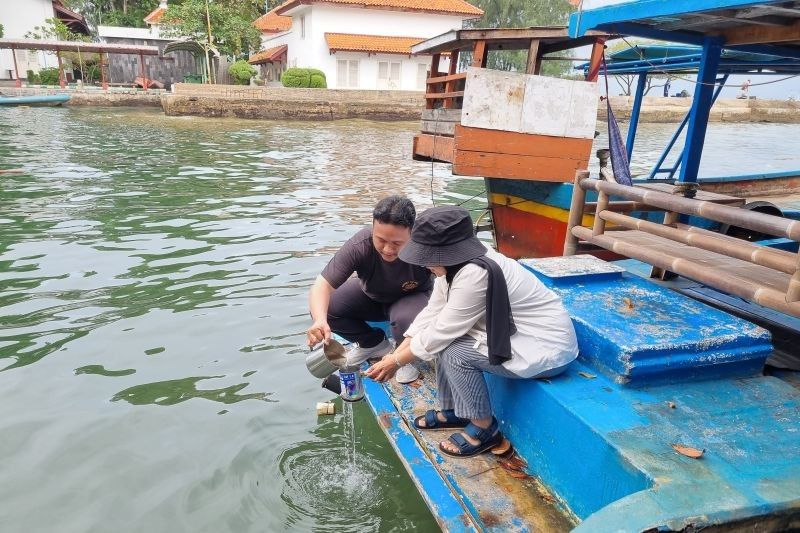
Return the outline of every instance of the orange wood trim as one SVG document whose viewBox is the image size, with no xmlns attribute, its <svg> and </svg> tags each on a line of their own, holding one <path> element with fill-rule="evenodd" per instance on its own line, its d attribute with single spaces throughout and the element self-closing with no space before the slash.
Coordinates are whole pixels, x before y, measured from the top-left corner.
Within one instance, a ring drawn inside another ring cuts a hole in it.
<svg viewBox="0 0 800 533">
<path fill-rule="evenodd" d="M 464 95 L 464 91 L 456 91 L 452 92 L 438 93 L 434 93 L 426 94 L 425 97 L 427 99 L 443 99 L 463 97 Z"/>
<path fill-rule="evenodd" d="M 596 82 L 598 78 L 602 62 L 603 55 L 605 47 L 605 39 L 601 38 L 598 38 L 593 45 L 588 73 L 587 72 L 586 80 L 592 82 Z"/>
<path fill-rule="evenodd" d="M 454 156 L 452 173 L 458 175 L 477 176 L 555 182 L 573 182 L 576 170 L 584 170 L 588 169 L 588 164 L 577 160 L 548 157 L 530 156 L 477 152 L 468 152 L 456 150 Z"/>
<path fill-rule="evenodd" d="M 460 73 L 456 74 L 450 74 L 442 76 L 428 78 L 427 83 L 428 85 L 447 82 L 457 80 L 466 79 L 466 73 Z"/>
<path fill-rule="evenodd" d="M 419 134 L 414 136 L 413 145 L 413 158 L 417 160 L 422 159 L 435 159 L 441 161 L 452 162 L 453 158 L 454 144 L 452 137 L 441 136 L 437 136 L 430 134 Z"/>
<path fill-rule="evenodd" d="M 457 124 L 455 128 L 456 150 L 462 152 L 470 151 L 474 152 L 558 158 L 575 160 L 585 164 L 590 160 L 593 140 L 564 137 L 559 137 L 504 131 L 468 127 Z"/>
<path fill-rule="evenodd" d="M 485 68 L 487 60 L 488 53 L 488 49 L 485 40 L 480 40 L 475 42 L 471 66 L 476 67 Z"/>
<path fill-rule="evenodd" d="M 439 54 L 433 54 L 427 82 L 426 87 L 426 92 L 432 92 L 434 89 L 431 84 L 431 79 L 438 75 L 439 66 L 441 55 Z M 426 100 L 426 109 L 433 109 L 434 105 L 434 100 Z"/>
</svg>

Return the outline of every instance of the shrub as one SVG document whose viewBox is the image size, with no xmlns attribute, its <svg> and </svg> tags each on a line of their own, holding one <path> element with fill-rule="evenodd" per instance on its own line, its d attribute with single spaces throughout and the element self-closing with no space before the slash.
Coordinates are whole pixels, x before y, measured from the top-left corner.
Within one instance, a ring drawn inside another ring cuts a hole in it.
<svg viewBox="0 0 800 533">
<path fill-rule="evenodd" d="M 310 88 L 327 88 L 326 78 L 325 74 L 321 70 L 315 69 L 308 69 L 310 74 Z"/>
<path fill-rule="evenodd" d="M 54 67 L 48 68 L 42 68 L 39 73 L 39 77 L 41 85 L 55 85 L 59 83 L 59 77 L 58 68 Z"/>
<path fill-rule="evenodd" d="M 255 68 L 249 64 L 246 60 L 240 59 L 231 65 L 228 70 L 229 73 L 233 79 L 234 84 L 243 85 L 249 84 L 251 78 L 255 77 L 257 73 Z"/>
<path fill-rule="evenodd" d="M 327 88 L 325 73 L 320 70 L 309 68 L 289 68 L 282 74 L 281 79 L 283 86 L 297 88 Z"/>
<path fill-rule="evenodd" d="M 307 68 L 288 68 L 281 76 L 281 82 L 283 86 L 295 88 L 306 88 L 310 86 L 310 74 Z"/>
<path fill-rule="evenodd" d="M 29 84 L 39 84 L 40 82 L 39 76 L 34 71 L 29 69 L 26 74 L 27 80 Z"/>
</svg>

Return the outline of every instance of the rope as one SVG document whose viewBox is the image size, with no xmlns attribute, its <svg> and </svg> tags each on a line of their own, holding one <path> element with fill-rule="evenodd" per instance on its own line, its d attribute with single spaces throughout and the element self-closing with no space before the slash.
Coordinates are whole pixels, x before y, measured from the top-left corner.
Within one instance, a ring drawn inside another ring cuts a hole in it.
<svg viewBox="0 0 800 533">
<path fill-rule="evenodd" d="M 632 45 L 626 38 L 621 36 L 620 38 L 631 48 L 635 50 L 640 56 L 640 60 L 644 61 L 657 72 L 666 75 L 671 78 L 686 81 L 695 84 L 710 86 L 714 87 L 718 85 L 717 83 L 712 83 L 700 82 L 695 79 L 688 78 L 673 74 L 659 67 L 644 57 L 643 53 L 639 52 L 637 45 Z M 800 74 L 795 74 L 779 79 L 765 82 L 748 84 L 751 87 L 767 85 L 784 81 L 800 76 Z"/>
</svg>

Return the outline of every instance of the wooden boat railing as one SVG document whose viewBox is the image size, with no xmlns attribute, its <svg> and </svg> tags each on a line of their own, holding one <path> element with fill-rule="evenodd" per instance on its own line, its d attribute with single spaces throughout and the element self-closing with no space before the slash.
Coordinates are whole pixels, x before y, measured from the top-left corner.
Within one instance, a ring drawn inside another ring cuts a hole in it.
<svg viewBox="0 0 800 533">
<path fill-rule="evenodd" d="M 780 312 L 800 317 L 800 254 L 771 248 L 678 222 L 680 215 L 692 215 L 725 224 L 734 225 L 765 234 L 800 242 L 800 222 L 780 217 L 697 199 L 636 187 L 630 187 L 590 178 L 587 172 L 579 172 L 576 177 L 569 215 L 564 255 L 573 255 L 579 251 L 579 240 L 652 265 L 658 270 L 677 274 Z M 664 222 L 660 224 L 632 217 L 613 209 L 610 196 L 665 211 Z M 580 225 L 587 209 L 586 190 L 598 192 L 592 228 Z M 613 224 L 618 231 L 607 233 L 606 223 Z"/>
</svg>

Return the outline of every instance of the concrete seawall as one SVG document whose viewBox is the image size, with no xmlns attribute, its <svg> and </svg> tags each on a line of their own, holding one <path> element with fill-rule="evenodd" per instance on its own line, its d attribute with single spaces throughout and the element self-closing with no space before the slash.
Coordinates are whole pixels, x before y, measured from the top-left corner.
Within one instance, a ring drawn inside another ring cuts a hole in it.
<svg viewBox="0 0 800 533">
<path fill-rule="evenodd" d="M 262 87 L 212 86 L 176 84 L 173 94 L 164 95 L 161 102 L 166 115 L 186 115 L 259 119 L 332 120 L 350 118 L 362 118 L 380 120 L 418 120 L 424 107 L 424 99 L 421 92 L 409 91 L 370 91 L 323 89 L 299 89 Z"/>
<path fill-rule="evenodd" d="M 419 120 L 425 102 L 423 93 L 412 91 L 377 91 L 321 89 L 293 89 L 277 87 L 248 87 L 225 85 L 176 84 L 172 92 L 114 88 L 106 92 L 97 89 L 67 90 L 72 97 L 68 105 L 107 106 L 161 106 L 167 116 L 230 117 L 267 120 L 331 120 L 353 118 L 380 120 Z M 717 101 L 711 112 L 710 120 L 714 122 L 741 122 L 800 123 L 800 102 L 781 100 L 742 100 L 730 99 Z M 640 118 L 641 122 L 680 122 L 689 110 L 692 99 L 678 98 L 645 97 Z M 2 87 L 0 93 L 9 96 L 19 95 L 54 94 L 66 91 L 56 88 L 16 88 Z M 618 119 L 627 120 L 630 116 L 633 97 L 611 97 L 611 105 Z M 598 108 L 598 118 L 606 120 L 606 107 L 604 103 Z"/>
<path fill-rule="evenodd" d="M 0 87 L 0 96 L 24 96 L 47 95 L 67 93 L 71 96 L 68 105 L 106 107 L 104 106 L 119 107 L 161 107 L 161 97 L 166 91 L 139 90 L 130 88 L 113 88 L 107 91 L 91 88 L 83 90 L 40 87 L 26 88 Z"/>
</svg>

